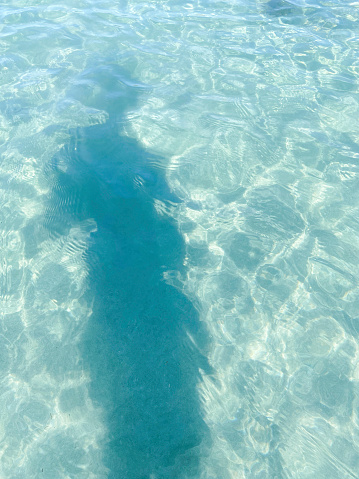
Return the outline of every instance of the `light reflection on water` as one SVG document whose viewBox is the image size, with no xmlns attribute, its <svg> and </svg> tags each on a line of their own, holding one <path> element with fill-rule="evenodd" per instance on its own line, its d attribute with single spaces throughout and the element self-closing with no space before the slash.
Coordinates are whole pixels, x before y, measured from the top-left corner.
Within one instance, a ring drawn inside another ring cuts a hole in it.
<svg viewBox="0 0 359 479">
<path fill-rule="evenodd" d="M 356 477 L 359 458 L 357 431 L 358 329 L 358 127 L 358 12 L 355 3 L 273 0 L 178 3 L 174 2 L 66 2 L 58 6 L 44 0 L 34 7 L 23 1 L 1 8 L 0 132 L 1 238 L 1 392 L 5 406 L 1 418 L 1 473 L 4 477 L 99 478 L 269 478 Z M 169 376 L 175 385 L 170 394 L 164 385 Z M 163 364 L 171 365 L 170 372 L 161 372 Z"/>
</svg>

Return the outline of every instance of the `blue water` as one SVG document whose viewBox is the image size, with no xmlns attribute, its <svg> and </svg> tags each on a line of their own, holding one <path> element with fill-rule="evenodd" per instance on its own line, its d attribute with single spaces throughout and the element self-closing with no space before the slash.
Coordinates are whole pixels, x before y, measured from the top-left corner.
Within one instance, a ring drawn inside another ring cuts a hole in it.
<svg viewBox="0 0 359 479">
<path fill-rule="evenodd" d="M 359 86 L 359 5 L 356 1 L 320 0 L 210 0 L 190 3 L 88 0 L 62 2 L 11 0 L 0 6 L 0 273 L 0 478 L 13 479 L 315 479 L 359 478 L 359 288 Z"/>
</svg>

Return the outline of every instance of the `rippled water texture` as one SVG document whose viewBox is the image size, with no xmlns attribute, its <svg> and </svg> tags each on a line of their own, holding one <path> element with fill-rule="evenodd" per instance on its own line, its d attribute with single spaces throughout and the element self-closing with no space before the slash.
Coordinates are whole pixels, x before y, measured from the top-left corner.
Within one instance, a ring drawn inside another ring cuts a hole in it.
<svg viewBox="0 0 359 479">
<path fill-rule="evenodd" d="M 10 479 L 331 479 L 359 477 L 359 406 L 358 401 L 359 311 L 359 95 L 359 4 L 353 0 L 209 0 L 195 3 L 86 0 L 49 1 L 10 0 L 0 5 L 0 227 L 1 233 L 0 320 L 0 477 Z"/>
</svg>

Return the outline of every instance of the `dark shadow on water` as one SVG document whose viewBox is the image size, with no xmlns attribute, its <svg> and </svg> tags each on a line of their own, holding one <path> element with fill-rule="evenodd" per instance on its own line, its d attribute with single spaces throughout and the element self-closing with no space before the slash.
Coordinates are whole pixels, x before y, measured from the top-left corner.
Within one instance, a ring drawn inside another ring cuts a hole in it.
<svg viewBox="0 0 359 479">
<path fill-rule="evenodd" d="M 266 11 L 269 16 L 278 17 L 295 17 L 299 15 L 303 15 L 303 8 L 300 7 L 287 0 L 269 0 L 269 2 L 265 4 L 266 8 Z"/>
<path fill-rule="evenodd" d="M 199 381 L 199 369 L 209 370 L 205 359 L 206 337 L 194 306 L 182 293 L 163 280 L 163 272 L 169 270 L 181 271 L 184 257 L 184 243 L 170 216 L 158 214 L 154 204 L 155 200 L 175 204 L 179 200 L 172 195 L 165 181 L 164 170 L 152 165 L 162 163 L 149 154 L 137 142 L 122 135 L 121 129 L 126 111 L 134 105 L 135 93 L 143 87 L 132 83 L 125 73 L 113 65 L 86 71 L 69 93 L 89 106 L 107 111 L 109 118 L 106 123 L 71 131 L 71 140 L 53 160 L 49 173 L 53 186 L 45 225 L 52 234 L 66 234 L 72 226 L 91 218 L 95 220 L 98 230 L 92 234 L 86 260 L 89 271 L 88 299 L 94 298 L 93 312 L 82 340 L 81 353 L 91 376 L 90 396 L 104 410 L 109 442 L 104 446 L 104 463 L 110 470 L 109 479 L 198 478 L 199 444 L 208 437 L 201 413 L 196 388 Z M 188 332 L 196 340 L 197 348 L 189 338 Z"/>
</svg>

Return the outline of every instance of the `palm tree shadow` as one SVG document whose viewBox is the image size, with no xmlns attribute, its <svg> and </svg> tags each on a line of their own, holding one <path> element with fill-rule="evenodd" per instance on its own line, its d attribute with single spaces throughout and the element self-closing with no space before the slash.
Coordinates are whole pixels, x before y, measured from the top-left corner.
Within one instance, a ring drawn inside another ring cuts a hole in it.
<svg viewBox="0 0 359 479">
<path fill-rule="evenodd" d="M 103 89 L 92 101 L 91 106 L 108 110 L 109 118 L 105 124 L 72 130 L 70 143 L 52 160 L 51 171 L 53 186 L 45 226 L 54 234 L 64 234 L 75 224 L 91 218 L 97 223 L 97 231 L 92 234 L 86 257 L 89 274 L 88 297 L 94 299 L 93 312 L 81 342 L 81 354 L 91 376 L 90 396 L 105 411 L 108 441 L 104 448 L 104 461 L 109 470 L 109 479 L 128 479 L 198 477 L 198 447 L 207 436 L 196 390 L 200 369 L 209 370 L 205 359 L 206 337 L 194 305 L 178 290 L 163 281 L 163 272 L 170 270 L 181 271 L 184 257 L 184 243 L 171 217 L 157 213 L 154 201 L 173 204 L 179 201 L 170 191 L 164 177 L 164 170 L 155 166 L 164 161 L 150 155 L 135 141 L 123 136 L 120 126 L 130 103 L 128 97 L 134 97 L 133 88 L 122 80 L 127 75 L 114 66 L 107 66 L 94 72 L 86 73 L 80 84 L 87 84 L 89 78 Z"/>
</svg>

